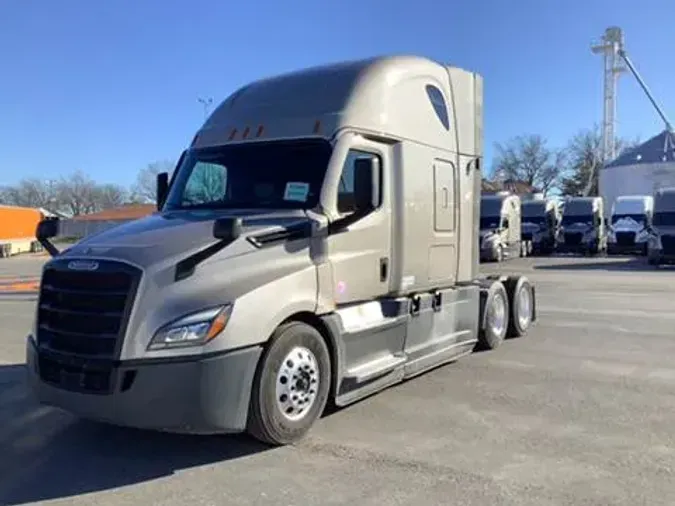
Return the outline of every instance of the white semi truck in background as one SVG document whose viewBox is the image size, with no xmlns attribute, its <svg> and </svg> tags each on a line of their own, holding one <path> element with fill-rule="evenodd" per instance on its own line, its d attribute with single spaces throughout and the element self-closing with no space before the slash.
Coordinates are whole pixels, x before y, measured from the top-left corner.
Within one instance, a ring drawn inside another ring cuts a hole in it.
<svg viewBox="0 0 675 506">
<path fill-rule="evenodd" d="M 650 195 L 627 195 L 617 197 L 612 207 L 608 235 L 608 254 L 614 254 L 637 253 L 643 255 L 648 255 L 648 241 L 652 224 L 654 198 Z"/>
<path fill-rule="evenodd" d="M 604 214 L 604 203 L 602 197 L 570 197 L 565 200 L 562 213 L 560 240 L 556 247 L 557 251 L 564 253 L 571 253 L 587 255 L 598 255 L 607 252 L 607 229 Z"/>
<path fill-rule="evenodd" d="M 508 336 L 523 336 L 536 318 L 534 288 L 523 275 L 480 278 L 478 240 L 482 150 L 482 78 L 477 74 L 417 57 L 395 56 L 318 67 L 257 81 L 236 91 L 213 111 L 180 159 L 172 177 L 158 175 L 158 213 L 95 235 L 60 253 L 49 240 L 58 233 L 58 221 L 41 222 L 36 236 L 54 256 L 44 267 L 34 328 L 27 339 L 27 366 L 33 391 L 41 402 L 64 409 L 82 417 L 120 425 L 187 433 L 247 432 L 270 444 L 290 444 L 303 436 L 329 403 L 340 407 L 471 352 L 476 347 L 495 348 Z"/>
<path fill-rule="evenodd" d="M 516 258 L 527 255 L 529 241 L 523 241 L 521 235 L 521 202 L 518 196 L 507 191 L 491 194 L 482 194 L 480 202 L 479 238 L 480 248 L 480 260 L 500 262 L 506 259 Z"/>
<path fill-rule="evenodd" d="M 561 207 L 558 201 L 554 199 L 537 199 L 535 200 L 526 200 L 521 202 L 521 235 L 523 242 L 528 241 L 532 246 L 532 253 L 538 255 L 549 255 L 553 254 L 559 239 L 561 219 L 562 217 Z"/>
<path fill-rule="evenodd" d="M 654 196 L 653 221 L 650 233 L 648 252 L 648 263 L 655 266 L 663 264 L 671 264 L 675 263 L 675 187 L 668 187 L 657 190 Z"/>
</svg>

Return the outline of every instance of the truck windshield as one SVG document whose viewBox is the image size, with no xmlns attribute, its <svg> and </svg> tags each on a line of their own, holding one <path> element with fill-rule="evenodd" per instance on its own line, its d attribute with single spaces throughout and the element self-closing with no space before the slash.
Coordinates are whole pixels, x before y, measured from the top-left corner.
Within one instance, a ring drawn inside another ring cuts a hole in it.
<svg viewBox="0 0 675 506">
<path fill-rule="evenodd" d="M 631 219 L 639 223 L 645 223 L 645 215 L 641 214 L 632 214 L 622 213 L 612 215 L 612 224 L 616 223 L 620 220 L 627 219 Z"/>
<path fill-rule="evenodd" d="M 331 144 L 322 140 L 304 140 L 285 142 L 263 142 L 194 149 L 188 150 L 177 172 L 165 205 L 164 210 L 208 208 L 216 209 L 233 208 L 309 209 L 317 205 L 322 184 L 331 154 Z"/>
<path fill-rule="evenodd" d="M 499 228 L 500 224 L 500 216 L 499 215 L 495 216 L 481 216 L 480 221 L 480 230 L 490 230 Z"/>
<path fill-rule="evenodd" d="M 535 216 L 523 216 L 521 220 L 524 223 L 532 223 L 538 225 L 546 225 L 548 220 L 546 215 L 537 215 Z"/>
<path fill-rule="evenodd" d="M 562 225 L 572 225 L 578 223 L 582 223 L 592 225 L 594 221 L 594 216 L 590 214 L 584 215 L 563 215 L 562 220 Z"/>
<path fill-rule="evenodd" d="M 671 226 L 675 226 L 675 211 L 671 211 L 669 212 L 658 212 L 654 213 L 653 220 L 653 225 L 658 227 Z"/>
</svg>

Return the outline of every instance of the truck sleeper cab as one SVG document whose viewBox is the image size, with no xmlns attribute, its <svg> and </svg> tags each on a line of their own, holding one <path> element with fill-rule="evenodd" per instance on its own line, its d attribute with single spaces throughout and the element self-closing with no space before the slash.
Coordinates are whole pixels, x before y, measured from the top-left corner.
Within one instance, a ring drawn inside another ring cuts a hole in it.
<svg viewBox="0 0 675 506">
<path fill-rule="evenodd" d="M 479 75 L 416 57 L 392 56 L 318 67 L 258 81 L 237 90 L 214 110 L 181 157 L 171 178 L 161 173 L 157 181 L 158 213 L 89 237 L 62 253 L 48 240 L 58 233 L 58 221 L 41 222 L 36 235 L 55 257 L 44 267 L 34 328 L 27 340 L 27 364 L 31 387 L 40 401 L 86 418 L 127 426 L 186 433 L 246 432 L 272 445 L 289 444 L 303 437 L 329 402 L 342 407 L 398 382 L 469 353 L 477 346 L 494 349 L 506 338 L 524 335 L 536 319 L 534 288 L 524 276 L 479 278 L 477 245 L 482 151 L 482 81 Z"/>
<path fill-rule="evenodd" d="M 618 196 L 612 207 L 611 222 L 608 233 L 608 254 L 622 254 L 635 253 L 646 256 L 648 252 L 649 229 L 651 229 L 653 213 L 653 197 L 640 195 Z"/>
<path fill-rule="evenodd" d="M 648 241 L 648 264 L 658 266 L 664 264 L 675 264 L 675 187 L 669 187 L 657 190 L 654 195 L 653 219 L 652 226 L 649 230 L 650 234 Z"/>
<path fill-rule="evenodd" d="M 550 199 L 532 200 L 523 201 L 521 205 L 522 220 L 521 227 L 521 236 L 523 241 L 529 241 L 532 246 L 532 253 L 536 255 L 550 255 L 554 253 L 556 245 L 559 239 L 561 216 L 560 207 L 557 201 Z"/>
<path fill-rule="evenodd" d="M 605 225 L 603 201 L 601 197 L 572 197 L 565 201 L 562 215 L 561 228 L 561 238 L 557 246 L 557 250 L 562 253 L 572 253 L 588 255 L 597 255 L 607 252 L 607 234 Z"/>
<path fill-rule="evenodd" d="M 508 192 L 500 192 L 496 194 L 485 194 L 481 196 L 479 242 L 480 240 L 480 260 L 501 262 L 506 259 L 515 258 L 526 255 L 521 235 L 520 199 L 517 195 L 513 195 Z"/>
</svg>

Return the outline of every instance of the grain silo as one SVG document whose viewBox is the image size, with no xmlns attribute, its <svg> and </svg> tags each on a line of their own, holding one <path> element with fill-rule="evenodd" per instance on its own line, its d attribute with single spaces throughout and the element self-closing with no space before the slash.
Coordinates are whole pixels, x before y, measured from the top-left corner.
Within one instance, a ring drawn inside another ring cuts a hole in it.
<svg viewBox="0 0 675 506">
<path fill-rule="evenodd" d="M 599 193 L 604 199 L 606 213 L 609 214 L 615 199 L 623 195 L 651 195 L 659 188 L 671 186 L 675 186 L 675 132 L 665 130 L 644 143 L 624 153 L 601 169 L 599 176 Z"/>
</svg>

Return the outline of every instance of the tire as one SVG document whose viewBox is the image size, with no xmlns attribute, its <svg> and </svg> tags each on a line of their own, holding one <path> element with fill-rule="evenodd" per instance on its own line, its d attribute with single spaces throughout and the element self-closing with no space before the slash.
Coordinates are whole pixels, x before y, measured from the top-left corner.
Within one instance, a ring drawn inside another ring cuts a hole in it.
<svg viewBox="0 0 675 506">
<path fill-rule="evenodd" d="M 527 278 L 523 276 L 509 279 L 506 286 L 510 308 L 509 321 L 507 337 L 511 338 L 520 337 L 527 333 L 534 319 L 534 312 L 535 304 L 533 287 Z"/>
<path fill-rule="evenodd" d="M 252 390 L 247 428 L 247 432 L 261 442 L 276 446 L 296 443 L 304 437 L 314 423 L 321 415 L 326 405 L 331 383 L 331 362 L 328 348 L 322 335 L 310 325 L 300 322 L 290 322 L 279 327 L 274 333 L 257 369 Z M 303 399 L 311 406 L 307 408 L 302 406 Z M 283 408 L 293 411 L 288 414 Z M 296 398 L 295 392 L 301 392 Z"/>
<path fill-rule="evenodd" d="M 479 330 L 477 348 L 484 350 L 492 350 L 500 346 L 506 336 L 509 325 L 509 316 L 510 316 L 508 295 L 503 284 L 497 281 L 493 283 L 484 293 L 485 300 L 483 313 L 485 321 L 485 326 Z"/>
<path fill-rule="evenodd" d="M 503 249 L 502 245 L 498 245 L 495 252 L 495 260 L 498 264 L 499 263 L 503 262 L 504 256 Z"/>
</svg>

